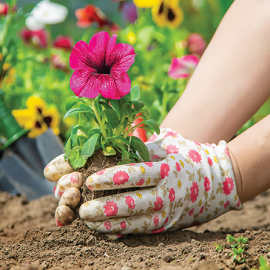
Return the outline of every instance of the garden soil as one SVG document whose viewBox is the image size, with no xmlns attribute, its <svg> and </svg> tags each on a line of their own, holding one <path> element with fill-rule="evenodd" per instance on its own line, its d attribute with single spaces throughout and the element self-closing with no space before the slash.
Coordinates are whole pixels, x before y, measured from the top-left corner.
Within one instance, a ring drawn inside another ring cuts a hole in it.
<svg viewBox="0 0 270 270">
<path fill-rule="evenodd" d="M 120 269 L 124 270 L 133 269 L 162 269 L 166 270 L 181 269 L 207 270 L 226 269 L 233 269 L 242 270 L 259 267 L 259 257 L 263 255 L 269 264 L 270 260 L 270 193 L 269 191 L 244 204 L 244 210 L 237 212 L 230 212 L 206 224 L 188 229 L 161 234 L 128 236 L 114 242 L 110 241 L 103 235 L 89 229 L 78 219 L 68 226 L 57 228 L 54 219 L 54 213 L 57 206 L 57 200 L 52 196 L 46 196 L 28 203 L 25 197 L 14 196 L 0 191 L 0 269 L 18 269 L 31 270 L 52 269 L 56 270 L 65 269 Z M 230 256 L 231 249 L 226 240 L 227 233 L 237 237 L 243 236 L 249 241 L 247 250 L 244 255 L 245 263 L 236 265 Z M 223 250 L 217 252 L 215 248 L 215 242 L 223 246 Z"/>
</svg>

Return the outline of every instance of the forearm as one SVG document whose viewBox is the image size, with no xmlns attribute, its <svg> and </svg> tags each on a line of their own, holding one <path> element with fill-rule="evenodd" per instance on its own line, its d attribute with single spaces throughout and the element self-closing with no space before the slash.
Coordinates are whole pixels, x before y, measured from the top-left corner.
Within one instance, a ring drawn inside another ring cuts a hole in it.
<svg viewBox="0 0 270 270">
<path fill-rule="evenodd" d="M 228 143 L 228 148 L 232 156 L 232 163 L 236 181 L 237 189 L 240 200 L 242 203 L 251 199 L 270 188 L 270 119 L 270 115 Z"/>
<path fill-rule="evenodd" d="M 266 0 L 236 0 L 225 16 L 220 25 L 189 82 L 185 92 L 167 116 L 161 125 L 163 127 L 169 127 L 177 131 L 185 137 L 202 142 L 216 143 L 222 139 L 229 140 L 236 132 L 258 109 L 264 102 L 270 94 L 270 66 L 269 62 L 270 56 L 270 37 L 268 34 L 270 31 L 270 1 Z"/>
</svg>

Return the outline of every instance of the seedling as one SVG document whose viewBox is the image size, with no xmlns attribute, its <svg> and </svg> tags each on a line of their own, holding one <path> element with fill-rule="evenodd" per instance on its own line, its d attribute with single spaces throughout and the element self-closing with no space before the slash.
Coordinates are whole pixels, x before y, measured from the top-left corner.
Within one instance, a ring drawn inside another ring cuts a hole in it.
<svg viewBox="0 0 270 270">
<path fill-rule="evenodd" d="M 230 254 L 230 256 L 233 256 L 233 261 L 235 261 L 240 264 L 245 262 L 244 254 L 243 254 L 246 248 L 246 245 L 248 242 L 247 238 L 243 238 L 243 236 L 239 237 L 238 239 L 228 234 L 226 239 L 230 245 L 231 243 L 232 251 Z"/>
<path fill-rule="evenodd" d="M 223 251 L 223 247 L 219 244 L 218 243 L 214 243 L 214 244 L 216 248 L 217 253 L 219 251 Z"/>
<path fill-rule="evenodd" d="M 268 265 L 267 264 L 266 260 L 262 255 L 259 260 L 260 266 L 260 268 L 258 270 L 270 270 L 270 266 Z M 252 270 L 257 270 L 255 268 L 252 268 Z"/>
</svg>

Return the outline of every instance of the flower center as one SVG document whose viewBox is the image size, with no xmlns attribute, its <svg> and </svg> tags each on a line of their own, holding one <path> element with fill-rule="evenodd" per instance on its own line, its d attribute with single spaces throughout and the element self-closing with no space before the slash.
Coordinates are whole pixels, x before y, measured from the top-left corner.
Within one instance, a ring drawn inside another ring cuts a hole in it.
<svg viewBox="0 0 270 270">
<path fill-rule="evenodd" d="M 52 118 L 49 116 L 46 117 L 43 118 L 45 119 L 43 119 L 45 123 L 46 123 L 49 128 L 52 121 Z"/>
<path fill-rule="evenodd" d="M 107 65 L 102 65 L 98 70 L 99 73 L 102 74 L 110 74 L 111 67 Z"/>
<path fill-rule="evenodd" d="M 162 2 L 159 8 L 158 13 L 159 15 L 163 13 L 164 9 L 164 3 Z"/>
<path fill-rule="evenodd" d="M 169 8 L 168 16 L 168 20 L 171 21 L 173 21 L 175 19 L 175 15 L 172 9 Z"/>
</svg>

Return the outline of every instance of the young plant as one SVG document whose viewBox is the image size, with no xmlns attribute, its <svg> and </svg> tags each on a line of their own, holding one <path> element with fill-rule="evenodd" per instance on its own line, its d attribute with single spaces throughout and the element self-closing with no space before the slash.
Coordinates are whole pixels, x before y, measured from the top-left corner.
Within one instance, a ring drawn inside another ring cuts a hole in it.
<svg viewBox="0 0 270 270">
<path fill-rule="evenodd" d="M 156 122 L 150 119 L 150 114 L 143 101 L 139 101 L 140 95 L 139 87 L 136 86 L 131 89 L 131 82 L 126 72 L 135 60 L 135 55 L 134 48 L 130 45 L 120 43 L 116 44 L 117 34 L 110 37 L 107 32 L 99 32 L 93 36 L 88 45 L 85 41 L 80 41 L 75 44 L 70 56 L 70 66 L 74 71 L 70 81 L 70 87 L 76 95 L 67 99 L 65 104 L 67 112 L 65 118 L 74 114 L 79 114 L 79 123 L 73 129 L 65 147 L 65 157 L 75 170 L 84 166 L 86 162 L 98 149 L 102 149 L 104 155 L 109 156 L 121 154 L 122 158 L 119 164 L 134 163 L 140 160 L 139 155 L 145 162 L 149 161 L 149 155 L 146 145 L 138 138 L 130 135 L 138 126 L 152 133 L 155 131 L 159 134 L 159 128 Z M 95 122 L 99 128 L 89 127 L 89 122 Z M 134 124 L 138 118 L 144 119 L 138 124 Z"/>
<path fill-rule="evenodd" d="M 159 128 L 156 122 L 148 117 L 150 117 L 148 109 L 145 107 L 143 102 L 138 100 L 140 96 L 139 87 L 135 86 L 131 90 L 129 94 L 118 100 L 112 100 L 104 98 L 100 95 L 96 99 L 81 98 L 74 96 L 67 99 L 65 104 L 67 112 L 65 118 L 74 114 L 79 114 L 79 124 L 74 127 L 65 147 L 65 157 L 75 170 L 84 166 L 88 158 L 92 156 L 97 149 L 102 149 L 104 156 L 116 155 L 117 152 L 122 154 L 122 158 L 120 164 L 132 163 L 140 161 L 137 151 L 142 159 L 147 162 L 149 159 L 148 149 L 139 137 L 129 136 L 138 126 L 143 124 L 141 128 L 151 132 L 155 132 L 159 133 Z M 94 120 L 99 127 L 95 128 L 86 129 L 85 126 L 90 120 Z M 139 116 L 144 120 L 139 124 L 134 126 L 132 125 Z"/>
<path fill-rule="evenodd" d="M 230 254 L 230 256 L 233 256 L 233 261 L 235 261 L 239 263 L 240 264 L 245 262 L 244 254 L 245 248 L 246 250 L 246 245 L 248 242 L 247 238 L 243 238 L 243 236 L 239 237 L 238 239 L 228 234 L 226 239 L 230 245 L 231 243 L 232 251 Z"/>
<path fill-rule="evenodd" d="M 260 266 L 260 268 L 258 270 L 270 270 L 270 266 L 268 265 L 267 264 L 266 260 L 262 255 L 259 260 Z M 257 270 L 255 268 L 252 268 L 252 270 Z"/>
<path fill-rule="evenodd" d="M 216 249 L 217 253 L 219 251 L 223 251 L 223 249 L 222 245 L 218 244 L 219 243 L 214 243 L 214 245 Z"/>
</svg>

